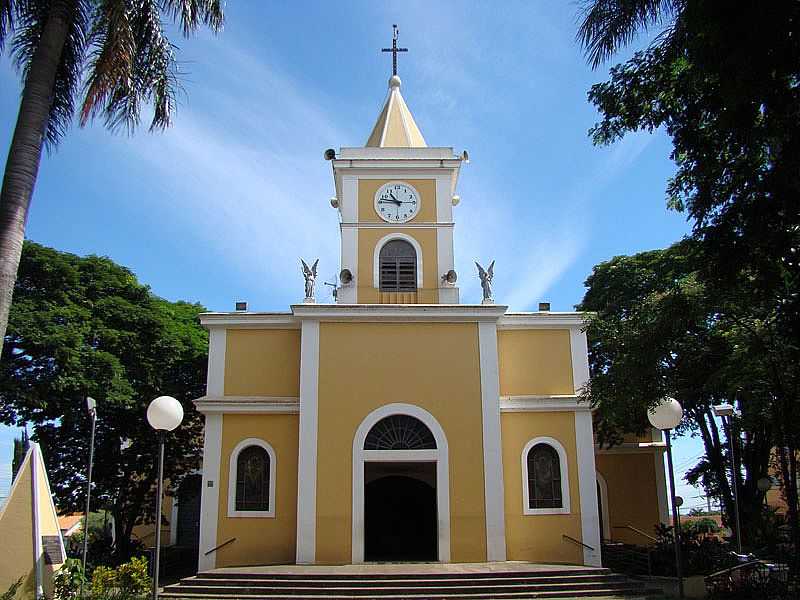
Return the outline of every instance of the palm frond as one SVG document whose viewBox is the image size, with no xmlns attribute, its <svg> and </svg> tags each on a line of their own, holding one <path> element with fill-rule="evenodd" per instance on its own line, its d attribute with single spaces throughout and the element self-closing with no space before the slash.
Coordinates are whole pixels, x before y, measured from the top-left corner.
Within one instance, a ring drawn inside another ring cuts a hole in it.
<svg viewBox="0 0 800 600">
<path fill-rule="evenodd" d="M 179 24 L 184 34 L 188 35 L 204 24 L 216 32 L 223 24 L 223 11 L 221 0 L 140 0 L 134 3 L 124 0 L 102 0 L 98 6 L 92 40 L 96 49 L 92 56 L 81 115 L 81 125 L 101 114 L 107 127 L 113 130 L 124 128 L 130 133 L 140 125 L 142 105 L 151 104 L 154 111 L 149 130 L 160 130 L 169 126 L 177 105 L 176 97 L 180 89 L 180 74 L 176 60 L 176 48 L 165 35 L 162 17 L 171 18 Z"/>
<path fill-rule="evenodd" d="M 585 0 L 580 7 L 580 24 L 577 35 L 577 39 L 583 48 L 592 67 L 596 68 L 619 50 L 631 42 L 637 34 L 646 31 L 651 27 L 665 22 L 678 13 L 685 0 Z"/>
<path fill-rule="evenodd" d="M 13 0 L 0 0 L 0 52 L 3 52 L 6 36 L 12 34 L 14 30 L 14 11 Z"/>
<path fill-rule="evenodd" d="M 171 17 L 173 21 L 179 24 L 186 38 L 202 24 L 217 32 L 222 28 L 224 21 L 223 0 L 162 0 L 161 5 L 163 12 Z"/>
<path fill-rule="evenodd" d="M 140 124 L 142 104 L 152 103 L 154 112 L 151 129 L 162 129 L 169 126 L 175 107 L 175 96 L 178 85 L 175 49 L 163 32 L 159 3 L 155 0 L 143 0 L 132 5 L 124 0 L 106 0 L 100 4 L 100 12 L 96 20 L 94 39 L 97 49 L 93 55 L 81 116 L 81 125 L 101 114 L 107 127 L 113 130 L 124 128 L 131 132 Z"/>
</svg>

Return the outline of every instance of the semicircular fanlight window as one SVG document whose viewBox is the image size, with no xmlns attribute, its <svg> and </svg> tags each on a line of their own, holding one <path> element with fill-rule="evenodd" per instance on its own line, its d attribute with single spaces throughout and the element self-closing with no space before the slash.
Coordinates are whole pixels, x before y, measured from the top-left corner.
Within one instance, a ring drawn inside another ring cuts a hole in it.
<svg viewBox="0 0 800 600">
<path fill-rule="evenodd" d="M 436 449 L 436 443 L 433 435 L 427 426 L 420 420 L 408 415 L 397 414 L 386 417 L 377 422 L 372 428 L 365 439 L 364 450 L 415 450 Z"/>
</svg>

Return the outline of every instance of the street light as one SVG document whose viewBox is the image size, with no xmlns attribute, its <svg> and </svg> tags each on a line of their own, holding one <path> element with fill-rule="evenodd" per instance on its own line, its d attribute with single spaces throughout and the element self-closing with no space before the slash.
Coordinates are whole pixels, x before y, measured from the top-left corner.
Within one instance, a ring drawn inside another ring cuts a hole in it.
<svg viewBox="0 0 800 600">
<path fill-rule="evenodd" d="M 175 398 L 168 396 L 159 396 L 149 404 L 147 411 L 147 420 L 151 427 L 157 431 L 159 443 L 159 465 L 157 487 L 156 512 L 156 543 L 153 570 L 153 583 L 152 596 L 153 600 L 157 600 L 158 594 L 159 571 L 161 528 L 161 509 L 163 490 L 164 449 L 166 432 L 174 430 L 180 425 L 184 415 L 182 406 Z"/>
<path fill-rule="evenodd" d="M 680 598 L 684 598 L 684 588 L 682 574 L 680 540 L 680 520 L 676 495 L 671 440 L 671 430 L 678 426 L 682 419 L 683 409 L 677 400 L 670 398 L 666 398 L 657 406 L 648 412 L 648 419 L 653 427 L 665 433 L 673 519 L 674 542 L 676 562 L 676 572 Z"/>
<path fill-rule="evenodd" d="M 81 578 L 79 595 L 82 597 L 83 583 L 86 573 L 89 531 L 89 521 L 92 476 L 94 445 L 97 415 L 96 410 L 96 402 L 93 398 L 86 396 L 86 405 L 91 421 L 90 452 L 88 465 L 87 482 L 86 502 L 83 532 L 82 572 L 84 577 Z"/>
<path fill-rule="evenodd" d="M 738 414 L 734 406 L 728 403 L 713 406 L 714 415 L 722 419 L 723 423 L 727 428 L 727 433 L 731 455 L 733 488 L 734 508 L 737 548 L 738 553 L 742 555 L 742 542 L 740 518 L 738 489 L 739 473 L 737 460 L 735 450 L 733 421 L 733 417 Z"/>
</svg>

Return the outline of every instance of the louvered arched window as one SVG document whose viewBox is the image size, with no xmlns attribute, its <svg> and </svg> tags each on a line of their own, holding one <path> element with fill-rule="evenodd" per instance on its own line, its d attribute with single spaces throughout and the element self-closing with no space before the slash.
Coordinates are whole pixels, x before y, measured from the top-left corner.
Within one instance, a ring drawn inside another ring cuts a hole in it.
<svg viewBox="0 0 800 600">
<path fill-rule="evenodd" d="M 364 450 L 428 450 L 437 448 L 435 439 L 431 431 L 422 421 L 410 415 L 396 414 L 384 418 L 377 422 L 367 434 L 364 445 Z"/>
<path fill-rule="evenodd" d="M 391 240 L 381 248 L 379 257 L 380 281 L 380 290 L 386 292 L 414 292 L 417 288 L 417 260 L 415 248 L 408 242 L 404 240 Z"/>
</svg>

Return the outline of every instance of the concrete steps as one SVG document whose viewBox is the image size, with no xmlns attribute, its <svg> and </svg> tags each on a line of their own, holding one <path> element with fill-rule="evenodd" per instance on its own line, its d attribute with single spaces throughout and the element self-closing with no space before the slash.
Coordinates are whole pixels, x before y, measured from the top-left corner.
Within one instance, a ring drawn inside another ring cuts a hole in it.
<svg viewBox="0 0 800 600">
<path fill-rule="evenodd" d="M 201 573 L 164 588 L 160 596 L 166 599 L 188 599 L 208 600 L 212 599 L 281 600 L 363 600 L 367 598 L 428 600 L 446 600 L 465 599 L 478 600 L 501 599 L 566 599 L 578 598 L 615 599 L 624 598 L 628 600 L 651 597 L 642 583 L 600 568 L 568 568 L 474 572 L 382 572 L 346 573 L 282 572 L 214 571 Z"/>
</svg>

